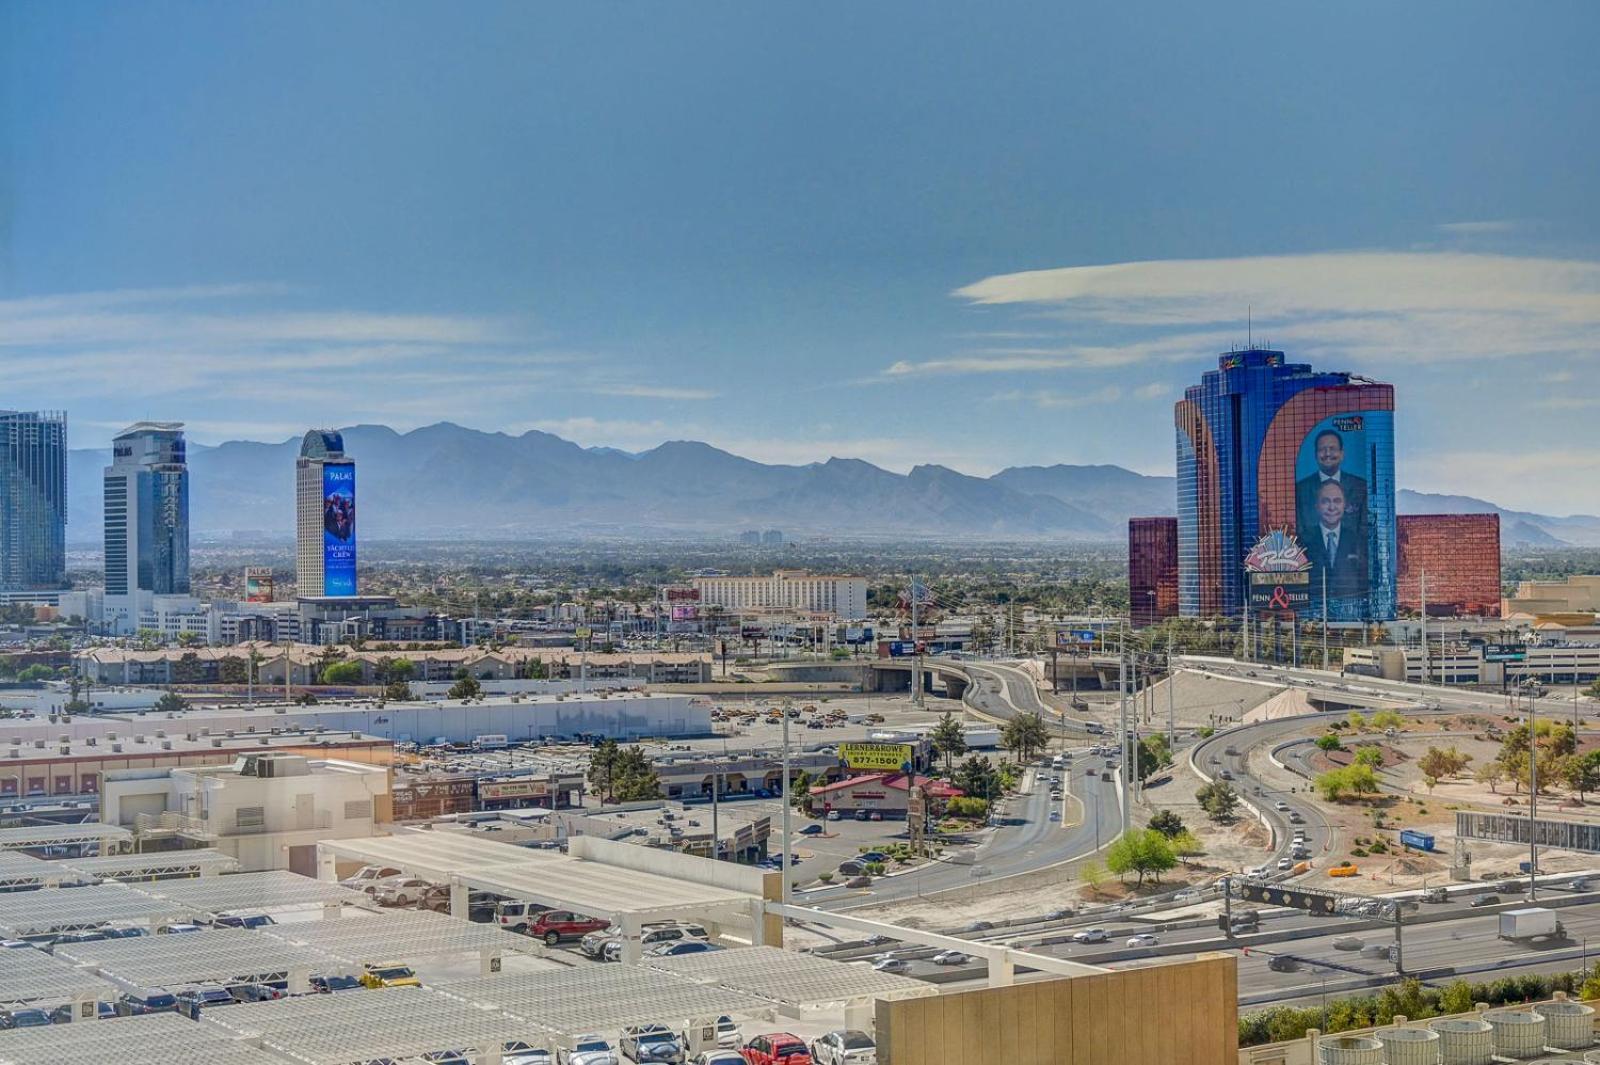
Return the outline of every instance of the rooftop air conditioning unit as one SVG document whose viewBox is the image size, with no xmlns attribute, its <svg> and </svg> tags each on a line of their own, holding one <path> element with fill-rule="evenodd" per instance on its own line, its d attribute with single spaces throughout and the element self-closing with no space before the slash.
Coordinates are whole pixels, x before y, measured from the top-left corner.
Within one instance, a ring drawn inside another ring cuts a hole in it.
<svg viewBox="0 0 1600 1065">
<path fill-rule="evenodd" d="M 71 739 L 70 735 L 62 734 L 58 736 L 58 743 L 69 743 Z"/>
<path fill-rule="evenodd" d="M 115 731 L 109 731 L 107 734 L 107 738 L 114 741 L 118 739 L 118 733 Z"/>
<path fill-rule="evenodd" d="M 142 744 L 147 742 L 147 736 L 144 734 L 137 734 L 133 737 L 135 744 Z"/>
<path fill-rule="evenodd" d="M 58 753 L 62 755 L 71 755 L 71 749 L 70 745 L 63 745 L 58 748 Z"/>
<path fill-rule="evenodd" d="M 252 725 L 247 727 L 246 732 L 251 734 L 255 733 L 256 729 L 254 725 Z"/>
<path fill-rule="evenodd" d="M 196 734 L 191 732 L 192 733 L 186 733 L 184 738 L 189 742 L 193 742 L 197 739 Z"/>
<path fill-rule="evenodd" d="M 263 736 L 259 738 L 259 744 L 262 746 L 269 746 L 271 742 L 269 737 Z"/>
<path fill-rule="evenodd" d="M 119 743 L 112 743 L 112 749 L 113 753 L 123 753 L 123 744 Z"/>
<path fill-rule="evenodd" d="M 236 730 L 232 729 L 226 729 L 226 736 L 229 738 L 234 738 L 236 735 Z"/>
<path fill-rule="evenodd" d="M 211 729 L 208 725 L 200 729 L 200 736 L 209 736 L 211 733 Z"/>
<path fill-rule="evenodd" d="M 46 745 L 46 741 L 41 738 L 35 740 L 34 743 L 35 748 L 40 749 L 44 749 Z"/>
<path fill-rule="evenodd" d="M 173 750 L 173 742 L 170 740 L 161 740 L 161 748 L 164 750 Z"/>
<path fill-rule="evenodd" d="M 155 733 L 156 738 L 162 739 L 166 738 L 167 734 L 164 729 L 158 729 Z"/>
<path fill-rule="evenodd" d="M 211 746 L 215 748 L 220 748 L 223 744 L 222 738 L 212 738 L 211 742 Z"/>
<path fill-rule="evenodd" d="M 85 742 L 87 746 L 96 746 L 98 741 L 96 737 L 92 736 L 86 738 Z"/>
<path fill-rule="evenodd" d="M 17 747 L 11 747 L 9 750 L 9 757 L 13 758 L 17 758 L 21 756 L 21 750 Z"/>
</svg>

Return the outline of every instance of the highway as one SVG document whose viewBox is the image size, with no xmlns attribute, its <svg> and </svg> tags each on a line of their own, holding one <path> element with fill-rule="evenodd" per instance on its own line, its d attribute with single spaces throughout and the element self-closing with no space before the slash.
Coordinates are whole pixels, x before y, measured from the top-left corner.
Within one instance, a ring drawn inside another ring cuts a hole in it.
<svg viewBox="0 0 1600 1065">
<path fill-rule="evenodd" d="M 898 899 L 969 887 L 975 890 L 998 879 L 1032 871 L 1089 854 L 1114 839 L 1120 829 L 1119 789 L 1115 773 L 1109 782 L 1101 780 L 1105 760 L 1075 753 L 1073 769 L 1061 771 L 1070 777 L 1066 792 L 1078 801 L 1065 803 L 1069 810 L 1058 822 L 1049 819 L 1053 808 L 1059 813 L 1061 806 L 1052 801 L 1041 769 L 1026 791 L 1010 800 L 1010 808 L 985 842 L 956 860 L 939 861 L 914 871 L 880 879 L 869 889 L 831 888 L 806 892 L 800 904 L 841 911 L 877 906 Z"/>
<path fill-rule="evenodd" d="M 1067 717 L 1046 706 L 1040 697 L 1032 674 L 1019 666 L 991 661 L 980 662 L 963 659 L 958 663 L 972 682 L 963 700 L 970 708 L 980 714 L 1001 721 L 1008 720 L 1021 713 L 1037 714 L 1049 725 L 1081 738 L 1099 733 L 1099 728 Z"/>
</svg>

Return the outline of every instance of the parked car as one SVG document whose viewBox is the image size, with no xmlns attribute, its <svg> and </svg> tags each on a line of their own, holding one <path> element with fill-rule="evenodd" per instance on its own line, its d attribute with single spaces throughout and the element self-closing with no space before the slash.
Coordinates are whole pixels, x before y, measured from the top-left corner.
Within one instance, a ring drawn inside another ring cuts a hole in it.
<svg viewBox="0 0 1600 1065">
<path fill-rule="evenodd" d="M 364 966 L 360 981 L 365 986 L 371 988 L 387 988 L 405 986 L 420 986 L 420 981 L 413 970 L 408 966 L 397 964 L 376 964 L 370 963 Z"/>
<path fill-rule="evenodd" d="M 52 1010 L 50 1014 L 51 1022 L 55 1024 L 69 1023 L 73 1021 L 73 1003 L 65 1003 Z M 114 1003 L 101 1000 L 95 1003 L 96 1008 L 95 1013 L 96 1019 L 103 1019 L 116 1018 L 118 1014 Z"/>
<path fill-rule="evenodd" d="M 747 1042 L 742 1052 L 746 1065 L 813 1065 L 809 1049 L 801 1039 L 791 1033 L 773 1033 L 756 1036 Z"/>
<path fill-rule="evenodd" d="M 859 822 L 864 822 L 869 821 L 870 817 L 869 812 L 864 809 L 859 809 L 854 812 L 854 819 Z"/>
<path fill-rule="evenodd" d="M 357 989 L 363 986 L 359 977 L 347 974 L 313 974 L 308 980 L 313 993 L 332 993 L 341 991 Z"/>
<path fill-rule="evenodd" d="M 1129 937 L 1126 941 L 1125 946 L 1135 948 L 1144 948 L 1153 947 L 1159 945 L 1159 940 L 1157 936 L 1147 933 L 1142 933 Z"/>
<path fill-rule="evenodd" d="M 670 1063 L 674 1065 L 683 1065 L 686 1054 L 677 1034 L 664 1025 L 650 1024 L 623 1028 L 618 1047 L 624 1059 L 637 1063 Z"/>
<path fill-rule="evenodd" d="M 600 1035 L 591 1034 L 575 1037 L 572 1046 L 559 1048 L 557 1052 L 557 1065 L 618 1065 L 618 1059 L 614 1050 L 610 1043 Z"/>
<path fill-rule="evenodd" d="M 176 1011 L 194 1020 L 199 1020 L 202 1011 L 207 1008 L 234 1004 L 239 1001 L 225 988 L 217 985 L 191 985 L 175 989 Z"/>
<path fill-rule="evenodd" d="M 162 926 L 158 929 L 158 933 L 163 934 L 181 934 L 199 932 L 203 930 L 201 925 L 190 923 L 177 923 Z"/>
<path fill-rule="evenodd" d="M 803 826 L 798 833 L 805 835 L 816 835 L 822 833 L 823 829 L 822 825 L 818 823 L 813 823 Z"/>
<path fill-rule="evenodd" d="M 830 810 L 827 814 L 827 820 L 831 822 L 837 822 L 841 820 L 841 813 L 837 810 Z"/>
<path fill-rule="evenodd" d="M 646 929 L 640 935 L 641 947 L 647 949 L 658 945 L 669 944 L 688 939 L 704 939 L 708 934 L 701 925 L 668 925 Z M 589 955 L 603 961 L 611 962 L 620 961 L 623 941 L 621 935 L 613 935 L 603 940 L 598 950 Z M 590 941 L 586 935 L 584 942 Z"/>
<path fill-rule="evenodd" d="M 284 990 L 269 983 L 261 982 L 244 981 L 229 985 L 225 990 L 236 1002 L 249 1003 L 272 1001 L 285 997 Z"/>
<path fill-rule="evenodd" d="M 372 899 L 381 905 L 403 907 L 423 899 L 436 890 L 436 886 L 431 882 L 417 877 L 396 877 L 383 881 L 377 889 L 372 892 Z"/>
<path fill-rule="evenodd" d="M 650 949 L 646 954 L 655 957 L 671 957 L 718 951 L 723 950 L 721 946 L 701 940 L 685 940 L 677 942 L 660 944 Z"/>
<path fill-rule="evenodd" d="M 875 971 L 894 974 L 902 974 L 910 971 L 910 963 L 904 959 L 892 957 L 883 957 L 873 962 L 872 967 Z"/>
<path fill-rule="evenodd" d="M 934 955 L 931 960 L 935 964 L 945 966 L 954 966 L 967 964 L 970 960 L 970 956 L 960 951 L 951 949 L 942 951 Z"/>
<path fill-rule="evenodd" d="M 239 911 L 230 911 L 215 915 L 210 922 L 213 928 L 241 928 L 252 929 L 274 925 L 278 922 L 269 915 L 261 912 Z"/>
<path fill-rule="evenodd" d="M 108 938 L 102 930 L 95 929 L 66 932 L 53 936 L 53 941 L 43 948 L 53 953 L 60 947 L 92 942 L 102 941 Z"/>
<path fill-rule="evenodd" d="M 128 992 L 118 997 L 116 1008 L 119 1016 L 133 1016 L 172 1011 L 176 1006 L 175 996 L 164 989 L 156 988 Z"/>
<path fill-rule="evenodd" d="M 52 1015 L 43 1009 L 28 1007 L 0 1011 L 0 1028 L 8 1029 L 47 1026 L 53 1023 Z"/>
<path fill-rule="evenodd" d="M 538 915 L 548 908 L 521 900 L 502 900 L 494 904 L 496 923 L 506 930 L 525 933 L 530 923 L 537 919 Z"/>
<path fill-rule="evenodd" d="M 1109 936 L 1106 930 L 1102 928 L 1091 928 L 1082 930 L 1072 935 L 1072 942 L 1081 944 L 1102 943 L 1108 942 Z"/>
<path fill-rule="evenodd" d="M 745 1065 L 746 1059 L 738 1050 L 716 1049 L 702 1052 L 691 1059 L 691 1065 Z"/>
<path fill-rule="evenodd" d="M 512 1040 L 503 1044 L 502 1065 L 551 1065 L 552 1058 L 550 1052 L 542 1047 L 519 1040 Z"/>
<path fill-rule="evenodd" d="M 817 1065 L 875 1065 L 877 1059 L 875 1042 L 865 1032 L 854 1030 L 837 1030 L 825 1034 L 813 1042 L 811 1048 L 811 1059 Z"/>
<path fill-rule="evenodd" d="M 340 881 L 342 886 L 370 894 L 373 887 L 383 879 L 401 875 L 401 870 L 391 867 L 376 865 L 365 865 L 350 876 Z"/>
<path fill-rule="evenodd" d="M 590 932 L 606 928 L 609 922 L 568 911 L 549 910 L 541 913 L 526 926 L 526 933 L 552 946 L 581 937 Z"/>
</svg>

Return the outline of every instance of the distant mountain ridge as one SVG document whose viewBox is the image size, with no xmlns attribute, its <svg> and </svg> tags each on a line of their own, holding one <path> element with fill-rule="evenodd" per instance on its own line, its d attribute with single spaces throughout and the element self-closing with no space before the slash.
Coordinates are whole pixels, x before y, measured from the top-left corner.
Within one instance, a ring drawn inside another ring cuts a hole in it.
<svg viewBox="0 0 1600 1065">
<path fill-rule="evenodd" d="M 1174 513 L 1175 480 L 1108 465 L 1011 467 L 985 479 L 929 464 L 900 475 L 859 459 L 839 458 L 801 466 L 763 464 L 696 441 L 672 441 L 636 454 L 606 447 L 586 448 L 548 433 L 533 430 L 516 436 L 441 423 L 402 433 L 378 424 L 343 428 L 346 451 L 356 459 L 360 534 L 371 539 L 616 535 L 711 535 L 749 528 L 782 528 L 792 536 L 847 535 L 917 538 L 1120 540 L 1129 517 Z M 190 445 L 191 526 L 199 537 L 253 529 L 287 536 L 292 530 L 295 439 L 274 443 L 231 441 L 214 447 Z M 1506 542 L 1600 544 L 1600 517 L 1553 517 L 1502 510 L 1483 500 L 1401 492 L 1402 513 L 1500 511 Z M 69 541 L 80 543 L 99 538 L 102 469 L 109 459 L 107 450 L 74 450 L 69 457 Z"/>
</svg>

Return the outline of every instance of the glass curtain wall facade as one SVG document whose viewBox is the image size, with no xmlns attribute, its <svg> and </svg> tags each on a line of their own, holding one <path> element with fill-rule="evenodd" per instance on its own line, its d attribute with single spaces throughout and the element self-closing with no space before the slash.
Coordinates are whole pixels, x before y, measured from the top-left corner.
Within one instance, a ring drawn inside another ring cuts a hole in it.
<svg viewBox="0 0 1600 1065">
<path fill-rule="evenodd" d="M 104 469 L 104 556 L 106 596 L 121 596 L 143 591 L 158 595 L 182 595 L 191 593 L 189 549 L 189 502 L 186 445 L 180 423 L 147 423 L 132 425 L 113 439 L 113 462 Z"/>
<path fill-rule="evenodd" d="M 1321 617 L 1325 607 L 1331 621 L 1388 620 L 1394 617 L 1396 588 L 1392 387 L 1345 373 L 1314 371 L 1309 365 L 1287 363 L 1281 350 L 1251 349 L 1227 353 L 1175 406 L 1180 614 L 1195 617 L 1228 616 L 1243 613 L 1247 592 L 1243 561 L 1256 541 L 1274 529 L 1295 533 L 1311 559 L 1309 616 Z"/>
<path fill-rule="evenodd" d="M 1128 534 L 1128 557 L 1131 622 L 1136 627 L 1146 627 L 1177 614 L 1179 589 L 1178 570 L 1178 519 L 1173 517 L 1130 518 Z"/>
<path fill-rule="evenodd" d="M 1400 610 L 1419 615 L 1422 608 L 1422 577 L 1425 572 L 1428 616 L 1454 616 L 1501 617 L 1501 554 L 1499 514 L 1409 515 L 1398 518 L 1399 591 L 1398 599 Z"/>
<path fill-rule="evenodd" d="M 67 512 L 67 426 L 64 412 L 0 412 L 0 592 L 65 588 L 65 528 Z"/>
</svg>

